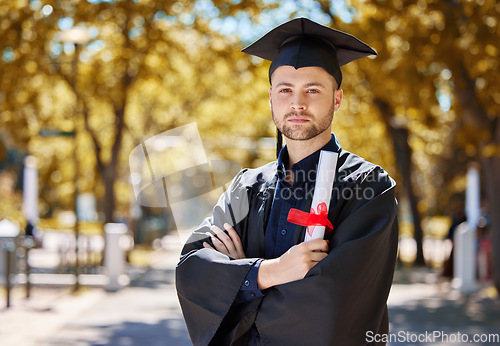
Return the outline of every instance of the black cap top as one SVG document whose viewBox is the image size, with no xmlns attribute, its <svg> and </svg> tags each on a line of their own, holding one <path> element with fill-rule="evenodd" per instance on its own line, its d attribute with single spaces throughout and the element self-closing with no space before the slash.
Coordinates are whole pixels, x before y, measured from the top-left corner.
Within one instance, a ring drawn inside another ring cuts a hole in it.
<svg viewBox="0 0 500 346">
<path fill-rule="evenodd" d="M 353 36 L 345 33 L 319 24 L 305 18 L 296 18 L 273 29 L 248 47 L 244 48 L 242 52 L 272 61 L 269 71 L 269 80 L 275 69 L 281 66 L 292 66 L 296 68 L 315 66 L 323 68 L 334 77 L 340 87 L 342 79 L 340 67 L 356 59 L 370 55 L 377 55 L 376 51 Z"/>
</svg>

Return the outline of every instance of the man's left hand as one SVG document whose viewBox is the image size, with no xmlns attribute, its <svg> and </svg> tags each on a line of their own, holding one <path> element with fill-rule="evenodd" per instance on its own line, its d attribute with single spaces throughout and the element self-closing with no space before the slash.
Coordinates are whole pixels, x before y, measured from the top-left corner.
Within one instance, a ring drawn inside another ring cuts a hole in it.
<svg viewBox="0 0 500 346">
<path fill-rule="evenodd" d="M 234 259 L 242 259 L 246 257 L 244 253 L 240 238 L 237 233 L 232 226 L 225 222 L 224 227 L 228 232 L 227 234 L 214 224 L 210 229 L 215 233 L 215 235 L 207 231 L 207 235 L 210 235 L 213 244 L 216 250 Z M 215 249 L 206 242 L 203 243 L 204 248 L 208 248 Z"/>
</svg>

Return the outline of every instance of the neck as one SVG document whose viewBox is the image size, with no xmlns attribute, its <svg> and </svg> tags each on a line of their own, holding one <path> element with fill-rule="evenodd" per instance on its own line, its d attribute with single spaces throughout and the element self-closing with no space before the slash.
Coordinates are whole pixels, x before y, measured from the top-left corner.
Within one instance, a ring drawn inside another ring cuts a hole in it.
<svg viewBox="0 0 500 346">
<path fill-rule="evenodd" d="M 304 141 L 293 140 L 286 138 L 285 139 L 287 146 L 289 160 L 287 169 L 290 169 L 292 165 L 298 162 L 304 158 L 310 155 L 324 146 L 329 142 L 331 138 L 331 133 L 328 131 L 326 131 L 311 139 Z"/>
</svg>

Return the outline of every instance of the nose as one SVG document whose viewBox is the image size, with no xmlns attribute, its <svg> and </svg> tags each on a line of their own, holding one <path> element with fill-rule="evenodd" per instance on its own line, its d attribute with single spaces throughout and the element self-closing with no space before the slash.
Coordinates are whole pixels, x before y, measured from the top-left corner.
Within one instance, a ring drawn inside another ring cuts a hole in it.
<svg viewBox="0 0 500 346">
<path fill-rule="evenodd" d="M 305 103 L 305 98 L 300 93 L 296 93 L 293 98 L 292 101 L 291 105 L 291 109 L 297 111 L 305 111 L 307 108 L 306 101 Z"/>
</svg>

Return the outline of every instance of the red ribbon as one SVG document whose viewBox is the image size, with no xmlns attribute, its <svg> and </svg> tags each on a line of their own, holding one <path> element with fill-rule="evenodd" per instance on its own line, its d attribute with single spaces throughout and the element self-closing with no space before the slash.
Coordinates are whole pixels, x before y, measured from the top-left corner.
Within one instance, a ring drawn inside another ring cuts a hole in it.
<svg viewBox="0 0 500 346">
<path fill-rule="evenodd" d="M 308 226 L 324 226 L 326 230 L 325 234 L 333 230 L 333 226 L 328 219 L 328 212 L 326 203 L 324 202 L 317 205 L 317 213 L 312 207 L 310 213 L 305 212 L 294 208 L 290 209 L 287 219 L 290 222 L 302 226 L 307 226 L 307 231 L 310 237 L 312 235 L 314 228 Z"/>
</svg>

